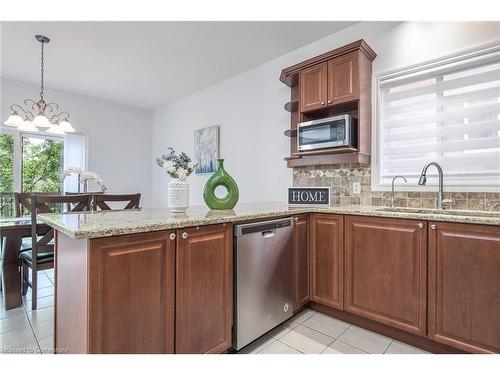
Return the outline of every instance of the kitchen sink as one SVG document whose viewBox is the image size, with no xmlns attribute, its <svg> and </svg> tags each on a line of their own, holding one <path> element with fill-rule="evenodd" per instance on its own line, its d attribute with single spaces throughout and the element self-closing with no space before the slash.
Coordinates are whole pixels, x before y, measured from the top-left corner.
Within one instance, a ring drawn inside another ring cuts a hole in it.
<svg viewBox="0 0 500 375">
<path fill-rule="evenodd" d="M 500 212 L 484 211 L 455 210 L 451 209 L 448 210 L 440 209 L 410 208 L 396 207 L 386 207 L 375 210 L 381 212 L 390 212 L 409 213 L 424 214 L 437 215 L 435 214 L 444 215 L 456 216 L 483 217 L 500 218 Z"/>
</svg>

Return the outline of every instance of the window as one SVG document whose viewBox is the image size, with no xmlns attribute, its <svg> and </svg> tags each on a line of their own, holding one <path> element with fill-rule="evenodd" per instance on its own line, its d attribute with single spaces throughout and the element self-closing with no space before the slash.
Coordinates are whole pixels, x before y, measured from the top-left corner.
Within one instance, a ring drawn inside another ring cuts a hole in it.
<svg viewBox="0 0 500 375">
<path fill-rule="evenodd" d="M 22 133 L 16 130 L 2 127 L 0 137 L 0 216 L 5 217 L 14 215 L 14 191 L 29 192 L 33 191 L 48 192 L 78 191 L 77 176 L 68 177 L 63 183 L 60 179 L 63 170 L 71 166 L 85 168 L 85 136 L 77 134 L 66 135 L 62 137 L 57 137 L 36 133 Z"/>
<path fill-rule="evenodd" d="M 62 192 L 62 183 L 60 177 L 62 175 L 64 163 L 63 160 L 64 150 L 64 143 L 62 138 L 54 138 L 29 135 L 30 136 L 22 136 L 22 192 L 29 192 L 33 191 L 42 192 Z"/>
<path fill-rule="evenodd" d="M 404 175 L 410 184 L 416 184 L 422 168 L 427 162 L 436 161 L 442 166 L 445 174 L 445 185 L 459 191 L 497 191 L 500 187 L 500 45 L 464 53 L 388 74 L 378 78 L 378 95 L 379 93 L 376 161 L 374 165 L 374 188 L 382 190 L 390 185 L 392 178 L 396 175 Z"/>
<path fill-rule="evenodd" d="M 0 134 L 0 216 L 14 216 L 13 207 L 13 196 L 12 192 L 14 191 L 14 136 L 10 134 Z"/>
</svg>

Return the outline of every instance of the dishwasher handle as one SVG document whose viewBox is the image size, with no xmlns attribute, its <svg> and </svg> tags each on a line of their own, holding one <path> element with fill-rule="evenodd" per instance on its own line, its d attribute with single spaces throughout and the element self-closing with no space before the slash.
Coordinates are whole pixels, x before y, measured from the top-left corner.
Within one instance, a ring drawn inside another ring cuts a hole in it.
<svg viewBox="0 0 500 375">
<path fill-rule="evenodd" d="M 265 238 L 269 238 L 274 236 L 275 234 L 275 230 L 264 230 L 266 231 L 262 231 L 262 237 Z"/>
</svg>

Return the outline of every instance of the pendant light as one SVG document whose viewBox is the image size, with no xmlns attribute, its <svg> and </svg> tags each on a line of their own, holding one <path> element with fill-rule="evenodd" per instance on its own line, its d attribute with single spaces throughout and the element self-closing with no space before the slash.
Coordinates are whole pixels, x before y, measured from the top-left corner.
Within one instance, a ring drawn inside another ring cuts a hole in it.
<svg viewBox="0 0 500 375">
<path fill-rule="evenodd" d="M 57 113 L 59 106 L 57 103 L 46 103 L 44 96 L 44 45 L 50 42 L 49 38 L 43 35 L 35 35 L 35 39 L 41 43 L 41 65 L 40 98 L 37 102 L 29 98 L 24 100 L 24 105 L 28 106 L 28 111 L 16 104 L 11 105 L 12 112 L 3 124 L 11 127 L 15 127 L 22 131 L 36 132 L 41 128 L 47 128 L 47 133 L 63 135 L 62 134 L 76 132 L 68 120 L 70 116 L 68 112 L 63 112 Z M 32 112 L 35 111 L 36 115 Z"/>
</svg>

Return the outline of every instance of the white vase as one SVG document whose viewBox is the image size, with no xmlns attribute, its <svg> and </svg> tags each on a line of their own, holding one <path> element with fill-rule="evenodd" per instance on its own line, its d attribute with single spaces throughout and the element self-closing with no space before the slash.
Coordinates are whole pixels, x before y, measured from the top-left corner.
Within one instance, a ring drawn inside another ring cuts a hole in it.
<svg viewBox="0 0 500 375">
<path fill-rule="evenodd" d="M 184 213 L 189 206 L 189 185 L 187 181 L 178 179 L 179 178 L 174 178 L 169 181 L 168 187 L 168 205 L 171 212 L 176 213 Z"/>
</svg>

